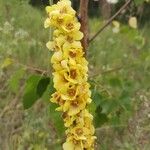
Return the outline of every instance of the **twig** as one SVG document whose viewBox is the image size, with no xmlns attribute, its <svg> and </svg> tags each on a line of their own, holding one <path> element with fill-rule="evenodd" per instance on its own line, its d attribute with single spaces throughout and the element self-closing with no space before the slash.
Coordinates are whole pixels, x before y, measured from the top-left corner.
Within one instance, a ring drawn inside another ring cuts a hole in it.
<svg viewBox="0 0 150 150">
<path fill-rule="evenodd" d="M 126 128 L 128 126 L 126 125 L 110 125 L 112 126 L 108 126 L 97 128 L 96 127 L 96 131 L 106 130 L 110 129 L 119 128 Z"/>
<path fill-rule="evenodd" d="M 48 75 L 48 71 L 40 69 L 35 67 L 22 64 L 18 62 L 16 62 L 17 64 L 21 66 L 26 68 L 26 69 L 37 73 L 38 74 L 47 76 Z"/>
<path fill-rule="evenodd" d="M 95 74 L 90 76 L 91 77 L 93 78 L 94 77 L 105 74 L 115 72 L 120 70 L 124 67 L 120 66 L 119 67 L 113 68 L 105 71 L 99 72 Z"/>
<path fill-rule="evenodd" d="M 101 74 L 105 74 L 114 72 L 118 71 L 122 69 L 122 66 L 114 68 L 101 72 Z"/>
<path fill-rule="evenodd" d="M 128 6 L 132 0 L 128 0 L 115 14 L 105 23 L 107 24 L 103 24 L 105 25 L 92 37 L 89 41 L 90 44 L 103 30 L 116 18 L 127 6 Z"/>
</svg>

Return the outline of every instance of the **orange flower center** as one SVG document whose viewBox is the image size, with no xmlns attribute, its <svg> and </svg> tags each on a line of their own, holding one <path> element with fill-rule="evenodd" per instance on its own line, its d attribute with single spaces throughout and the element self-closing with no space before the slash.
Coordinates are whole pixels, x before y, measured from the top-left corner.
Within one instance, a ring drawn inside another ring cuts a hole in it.
<svg viewBox="0 0 150 150">
<path fill-rule="evenodd" d="M 74 42 L 73 41 L 73 37 L 67 36 L 67 41 L 70 43 Z"/>
<path fill-rule="evenodd" d="M 78 107 L 78 102 L 79 101 L 75 100 L 71 102 L 71 105 L 74 107 Z"/>
<path fill-rule="evenodd" d="M 67 9 L 65 5 L 60 11 L 60 13 L 67 13 Z"/>
<path fill-rule="evenodd" d="M 70 77 L 73 79 L 75 79 L 77 75 L 77 73 L 75 69 L 74 69 L 70 71 Z"/>
<path fill-rule="evenodd" d="M 84 133 L 83 132 L 82 128 L 78 128 L 77 130 L 76 128 L 76 134 L 80 136 Z"/>
<path fill-rule="evenodd" d="M 68 30 L 72 30 L 74 28 L 74 24 L 72 23 L 68 23 L 66 26 L 66 27 Z"/>
<path fill-rule="evenodd" d="M 75 96 L 76 92 L 76 90 L 74 89 L 70 89 L 69 88 L 68 93 L 70 96 Z"/>
<path fill-rule="evenodd" d="M 76 58 L 76 53 L 71 51 L 69 53 L 70 57 L 74 58 L 75 56 Z"/>
<path fill-rule="evenodd" d="M 58 17 L 57 22 L 60 26 L 63 22 L 63 19 L 59 18 Z"/>
</svg>

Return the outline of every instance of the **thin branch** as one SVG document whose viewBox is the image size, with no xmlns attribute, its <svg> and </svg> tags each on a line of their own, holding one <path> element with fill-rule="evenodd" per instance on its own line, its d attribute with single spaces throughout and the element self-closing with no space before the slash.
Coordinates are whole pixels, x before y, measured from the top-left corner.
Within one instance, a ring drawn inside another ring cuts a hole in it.
<svg viewBox="0 0 150 150">
<path fill-rule="evenodd" d="M 24 68 L 30 71 L 32 71 L 38 74 L 47 76 L 48 75 L 48 71 L 40 69 L 35 67 L 22 64 L 18 62 L 15 63 L 19 65 L 19 66 L 26 67 Z"/>
<path fill-rule="evenodd" d="M 92 76 L 92 78 L 97 76 L 106 74 L 119 71 L 124 68 L 122 67 L 124 66 L 121 66 L 114 68 L 100 72 L 99 70 L 99 72 L 95 74 L 90 76 L 91 78 Z"/>
<path fill-rule="evenodd" d="M 105 25 L 92 37 L 89 41 L 90 44 L 103 30 L 116 18 L 127 6 L 128 6 L 132 0 L 128 0 L 115 14 L 105 23 L 107 24 L 103 24 Z"/>
<path fill-rule="evenodd" d="M 97 128 L 96 129 L 97 132 L 100 131 L 111 129 L 118 128 L 126 128 L 128 126 L 126 125 L 110 125 L 112 126 L 108 126 Z"/>
</svg>

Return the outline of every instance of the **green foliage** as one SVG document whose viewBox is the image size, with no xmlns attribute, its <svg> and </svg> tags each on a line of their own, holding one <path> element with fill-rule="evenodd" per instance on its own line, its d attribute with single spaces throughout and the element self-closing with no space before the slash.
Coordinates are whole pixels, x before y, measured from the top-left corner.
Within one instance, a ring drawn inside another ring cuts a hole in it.
<svg viewBox="0 0 150 150">
<path fill-rule="evenodd" d="M 24 91 L 23 102 L 24 108 L 27 109 L 31 107 L 36 101 L 39 97 L 37 94 L 37 87 L 39 82 L 41 78 L 41 76 L 33 75 L 31 76 L 30 76 L 26 82 L 25 91 L 24 89 L 25 93 Z"/>
<path fill-rule="evenodd" d="M 43 77 L 38 83 L 37 87 L 37 91 L 36 91 L 39 97 L 41 97 L 46 90 L 48 85 L 49 85 L 50 82 L 50 78 L 46 77 Z"/>
<path fill-rule="evenodd" d="M 62 113 L 55 110 L 58 106 L 55 104 L 51 103 L 49 109 L 49 115 L 51 119 L 52 123 L 54 126 L 56 130 L 58 136 L 61 137 L 65 134 L 65 130 L 63 121 L 62 117 L 61 113 L 62 115 Z"/>
<path fill-rule="evenodd" d="M 23 101 L 24 108 L 27 109 L 31 107 L 43 94 L 47 88 L 48 85 L 50 81 L 50 78 L 43 77 L 36 75 L 32 75 L 27 79 L 25 89 L 24 91 L 26 92 L 24 92 Z"/>
</svg>

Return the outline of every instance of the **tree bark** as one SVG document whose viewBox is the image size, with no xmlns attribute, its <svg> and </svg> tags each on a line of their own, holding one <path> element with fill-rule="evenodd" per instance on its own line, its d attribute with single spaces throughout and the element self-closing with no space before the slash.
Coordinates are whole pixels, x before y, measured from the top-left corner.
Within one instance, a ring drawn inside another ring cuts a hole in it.
<svg viewBox="0 0 150 150">
<path fill-rule="evenodd" d="M 84 49 L 85 55 L 86 53 L 86 51 L 88 47 L 89 34 L 88 23 L 88 6 L 89 0 L 80 0 L 80 7 L 79 14 L 81 26 L 81 31 L 83 32 L 84 36 L 81 42 L 82 42 L 82 45 Z"/>
</svg>

